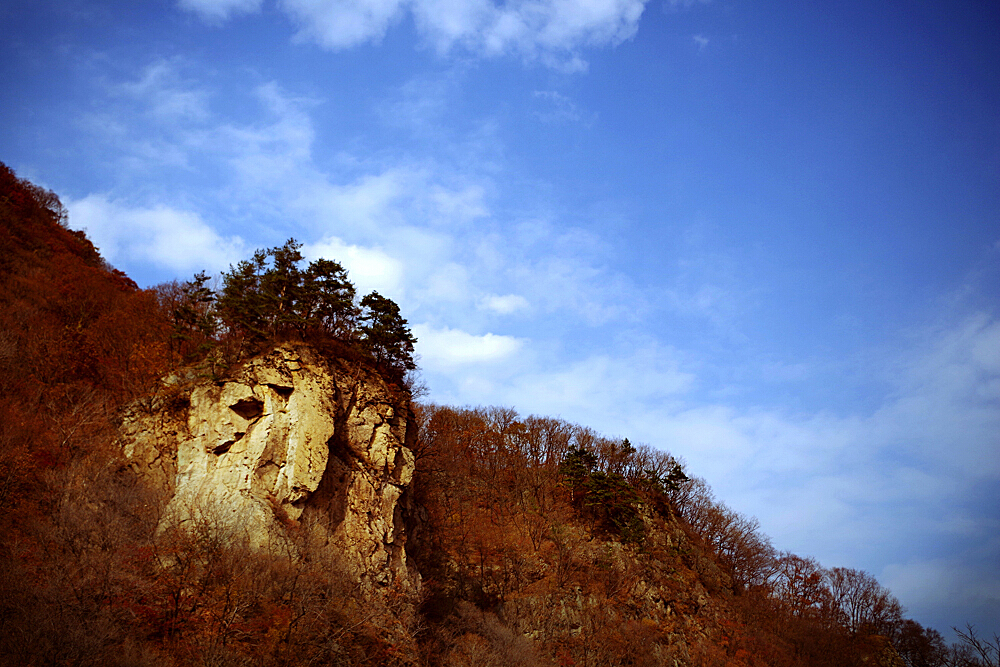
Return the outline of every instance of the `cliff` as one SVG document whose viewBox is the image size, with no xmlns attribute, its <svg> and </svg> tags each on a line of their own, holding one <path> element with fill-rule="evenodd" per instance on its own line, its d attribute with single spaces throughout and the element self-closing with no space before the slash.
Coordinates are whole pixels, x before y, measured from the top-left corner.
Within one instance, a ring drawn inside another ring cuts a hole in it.
<svg viewBox="0 0 1000 667">
<path fill-rule="evenodd" d="M 159 530 L 175 527 L 192 530 L 203 524 L 257 550 L 295 549 L 305 541 L 312 549 L 334 554 L 338 568 L 355 581 L 383 586 L 396 580 L 412 591 L 419 587 L 419 577 L 407 564 L 402 516 L 404 498 L 414 470 L 414 457 L 407 445 L 411 412 L 407 397 L 369 369 L 343 360 L 325 360 L 306 344 L 285 343 L 249 361 L 221 380 L 174 375 L 168 381 L 168 390 L 151 406 L 133 407 L 123 421 L 121 448 L 133 469 L 168 497 Z"/>
<path fill-rule="evenodd" d="M 537 493 L 549 510 L 539 515 L 518 512 L 516 497 L 526 498 L 525 476 L 532 467 L 513 463 L 508 437 L 497 434 L 496 446 L 451 454 L 428 433 L 420 434 L 408 399 L 369 368 L 340 359 L 325 359 L 307 344 L 285 343 L 244 363 L 220 379 L 198 378 L 192 370 L 172 375 L 156 400 L 135 405 L 124 418 L 120 446 L 133 471 L 167 498 L 157 530 L 209 536 L 264 554 L 277 552 L 326 561 L 347 580 L 361 586 L 367 601 L 375 591 L 402 590 L 411 601 L 421 588 L 416 563 L 407 556 L 404 514 L 420 514 L 425 535 L 413 534 L 422 570 L 434 579 L 423 596 L 445 613 L 434 627 L 430 663 L 490 659 L 505 665 L 520 651 L 531 665 L 562 654 L 601 660 L 622 654 L 657 663 L 676 658 L 683 663 L 718 640 L 718 620 L 729 579 L 695 548 L 672 520 L 644 510 L 641 519 L 649 534 L 641 551 L 608 536 L 601 540 L 563 505 L 559 473 L 553 468 Z M 410 488 L 416 470 L 411 445 L 429 447 L 431 470 L 421 472 L 422 491 Z M 471 603 L 499 614 L 492 627 L 514 644 L 500 649 Z M 521 521 L 536 520 L 535 548 Z M 476 426 L 458 430 L 478 441 Z M 396 641 L 404 646 L 412 637 L 407 630 Z M 448 627 L 465 628 L 453 638 Z M 419 508 L 410 498 L 422 496 Z"/>
</svg>

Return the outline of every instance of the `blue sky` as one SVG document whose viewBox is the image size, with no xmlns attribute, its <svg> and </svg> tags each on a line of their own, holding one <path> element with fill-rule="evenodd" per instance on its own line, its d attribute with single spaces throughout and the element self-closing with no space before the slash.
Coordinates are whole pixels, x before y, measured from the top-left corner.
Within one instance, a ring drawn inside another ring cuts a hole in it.
<svg viewBox="0 0 1000 667">
<path fill-rule="evenodd" d="M 398 301 L 415 332 L 430 401 L 463 405 L 497 404 L 565 419 L 679 454 L 730 506 L 757 517 L 778 548 L 871 572 L 893 590 L 915 619 L 944 631 L 971 621 L 987 632 L 1000 630 L 1000 115 L 1000 11 L 996 3 L 840 2 L 822 8 L 799 2 L 591 0 L 159 0 L 154 2 L 7 0 L 0 6 L 0 158 L 21 175 L 56 191 L 108 260 L 144 285 L 223 270 L 255 249 L 296 237 L 311 256 L 340 260 L 363 292 L 376 289 Z"/>
</svg>

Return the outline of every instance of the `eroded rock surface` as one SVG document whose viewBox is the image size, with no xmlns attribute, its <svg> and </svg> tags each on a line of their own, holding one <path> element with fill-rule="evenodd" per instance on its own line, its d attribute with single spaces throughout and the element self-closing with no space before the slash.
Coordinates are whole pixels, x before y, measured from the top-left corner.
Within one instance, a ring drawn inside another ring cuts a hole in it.
<svg viewBox="0 0 1000 667">
<path fill-rule="evenodd" d="M 239 535 L 255 548 L 295 548 L 304 543 L 332 558 L 345 573 L 363 582 L 385 585 L 396 579 L 409 588 L 417 585 L 417 575 L 407 569 L 401 503 L 414 471 L 414 456 L 405 444 L 410 407 L 405 397 L 368 369 L 339 359 L 328 363 L 305 344 L 286 344 L 250 361 L 224 381 L 175 379 L 166 399 L 153 411 L 136 410 L 125 419 L 122 449 L 134 468 L 170 495 L 163 524 L 194 526 L 207 523 Z M 296 531 L 296 540 L 289 539 L 289 530 Z"/>
</svg>

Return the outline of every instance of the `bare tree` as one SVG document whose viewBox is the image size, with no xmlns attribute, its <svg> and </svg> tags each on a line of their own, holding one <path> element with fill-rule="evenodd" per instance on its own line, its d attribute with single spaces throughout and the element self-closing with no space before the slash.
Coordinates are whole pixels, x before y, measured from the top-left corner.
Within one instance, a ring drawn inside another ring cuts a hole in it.
<svg viewBox="0 0 1000 667">
<path fill-rule="evenodd" d="M 834 568 L 827 573 L 829 586 L 835 607 L 839 612 L 841 623 L 854 634 L 878 634 L 888 636 L 902 623 L 902 608 L 898 600 L 869 573 L 851 568 Z"/>
<path fill-rule="evenodd" d="M 1000 667 L 1000 635 L 994 633 L 991 639 L 979 636 L 974 625 L 967 624 L 965 631 L 953 627 L 954 631 L 960 640 L 960 646 L 966 649 L 966 653 L 970 654 L 968 661 L 959 664 L 971 667 Z"/>
</svg>

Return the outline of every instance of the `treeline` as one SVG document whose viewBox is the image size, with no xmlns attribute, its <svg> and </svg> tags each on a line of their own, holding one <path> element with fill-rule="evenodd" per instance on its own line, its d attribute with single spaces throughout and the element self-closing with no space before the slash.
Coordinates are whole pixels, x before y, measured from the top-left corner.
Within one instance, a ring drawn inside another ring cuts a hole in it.
<svg viewBox="0 0 1000 667">
<path fill-rule="evenodd" d="M 282 246 L 256 251 L 251 259 L 242 261 L 222 274 L 222 287 L 217 293 L 209 286 L 210 278 L 203 271 L 184 284 L 170 283 L 155 288 L 173 322 L 172 346 L 180 358 L 188 362 L 215 354 L 214 360 L 231 361 L 261 351 L 268 343 L 291 337 L 319 344 L 335 344 L 338 355 L 360 354 L 368 357 L 386 374 L 397 380 L 416 367 L 413 355 L 415 339 L 395 302 L 373 291 L 359 300 L 345 269 L 337 261 L 318 259 L 305 266 L 300 244 L 291 238 Z"/>
<path fill-rule="evenodd" d="M 664 664 L 668 655 L 686 664 L 846 666 L 870 663 L 914 667 L 995 667 L 1000 644 L 984 642 L 971 627 L 960 633 L 961 643 L 948 647 L 938 632 L 906 618 L 899 601 L 867 572 L 846 568 L 825 569 L 813 559 L 775 550 L 755 519 L 744 517 L 716 499 L 706 481 L 687 475 L 682 462 L 665 451 L 599 435 L 592 430 L 556 419 L 532 416 L 525 418 L 506 408 L 461 409 L 422 406 L 415 491 L 427 514 L 426 523 L 415 525 L 410 547 L 427 579 L 428 618 L 462 617 L 463 604 L 472 603 L 481 613 L 494 614 L 493 631 L 477 635 L 486 645 L 477 658 L 491 664 Z M 473 649 L 446 633 L 429 642 L 431 662 L 455 660 Z M 665 604 L 693 616 L 698 632 L 644 605 L 652 586 Z M 534 656 L 525 663 L 523 646 L 497 640 L 496 624 L 514 632 L 528 632 L 537 638 Z M 559 615 L 583 595 L 600 602 L 577 609 L 573 627 L 560 630 Z M 701 586 L 718 601 L 719 607 L 691 597 Z"/>
</svg>

